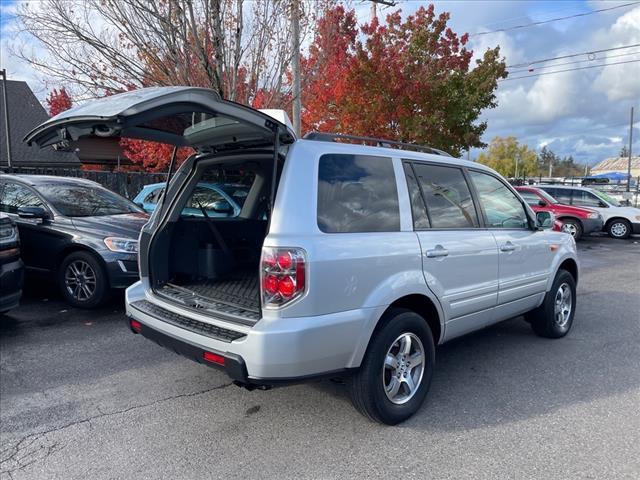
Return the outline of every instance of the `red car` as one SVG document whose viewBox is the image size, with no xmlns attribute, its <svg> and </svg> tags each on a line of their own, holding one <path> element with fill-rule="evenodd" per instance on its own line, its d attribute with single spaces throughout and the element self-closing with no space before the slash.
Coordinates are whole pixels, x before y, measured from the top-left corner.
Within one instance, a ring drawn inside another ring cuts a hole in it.
<svg viewBox="0 0 640 480">
<path fill-rule="evenodd" d="M 603 218 L 598 212 L 592 209 L 561 204 L 556 200 L 544 191 L 538 188 L 526 186 L 515 187 L 523 198 L 532 208 L 534 212 L 545 211 L 553 213 L 557 220 L 562 222 L 561 230 L 572 235 L 577 242 L 582 236 L 593 232 L 602 231 L 603 225 Z"/>
</svg>

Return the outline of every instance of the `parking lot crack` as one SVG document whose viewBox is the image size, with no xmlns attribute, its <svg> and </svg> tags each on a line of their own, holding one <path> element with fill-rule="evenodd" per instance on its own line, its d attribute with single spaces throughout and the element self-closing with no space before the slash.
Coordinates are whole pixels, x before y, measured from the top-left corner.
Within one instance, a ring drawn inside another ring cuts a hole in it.
<svg viewBox="0 0 640 480">
<path fill-rule="evenodd" d="M 7 474 L 10 478 L 14 472 L 19 471 L 39 461 L 44 460 L 54 453 L 65 448 L 56 442 L 49 445 L 42 441 L 48 434 L 61 431 L 79 425 L 86 424 L 93 429 L 93 422 L 101 418 L 124 414 L 135 410 L 154 406 L 169 401 L 201 395 L 214 391 L 224 389 L 232 385 L 232 381 L 221 385 L 198 391 L 174 395 L 158 399 L 151 402 L 109 412 L 104 412 L 97 406 L 98 414 L 84 419 L 73 421 L 61 426 L 26 435 L 18 440 L 14 445 L 3 445 L 0 449 L 0 468 L 0 474 Z"/>
</svg>

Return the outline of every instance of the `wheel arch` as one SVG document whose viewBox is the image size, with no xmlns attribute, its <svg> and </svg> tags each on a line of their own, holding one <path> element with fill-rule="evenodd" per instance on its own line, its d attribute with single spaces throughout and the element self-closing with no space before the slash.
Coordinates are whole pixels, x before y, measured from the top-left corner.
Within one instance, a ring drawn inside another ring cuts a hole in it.
<svg viewBox="0 0 640 480">
<path fill-rule="evenodd" d="M 558 215 L 557 219 L 562 221 L 563 220 L 570 220 L 578 222 L 584 230 L 584 226 L 582 221 L 579 217 L 570 215 L 568 214 L 563 214 L 559 216 Z"/>
<path fill-rule="evenodd" d="M 383 315 L 393 308 L 404 308 L 412 311 L 418 314 L 425 320 L 431 331 L 436 345 L 440 343 L 444 330 L 444 323 L 438 308 L 431 298 L 425 295 L 419 294 L 410 294 L 396 300 L 384 311 Z M 379 324 L 379 320 L 376 326 L 376 330 Z"/>
<path fill-rule="evenodd" d="M 606 220 L 604 227 L 604 228 L 608 228 L 610 224 L 614 222 L 614 221 L 621 220 L 629 224 L 631 223 L 630 220 L 624 217 L 620 216 L 615 216 Z"/>
<path fill-rule="evenodd" d="M 573 277 L 577 285 L 578 281 L 579 271 L 577 262 L 571 258 L 567 258 L 558 266 L 558 271 L 564 270 L 570 273 Z M 556 274 L 557 276 L 557 271 Z"/>
<path fill-rule="evenodd" d="M 62 263 L 67 256 L 73 253 L 79 252 L 83 252 L 87 253 L 91 255 L 96 259 L 103 269 L 106 275 L 107 271 L 106 263 L 100 254 L 90 247 L 85 245 L 77 244 L 69 244 L 59 251 L 56 258 L 55 267 L 55 272 L 59 272 L 62 265 Z M 108 274 L 107 277 L 108 280 Z"/>
</svg>

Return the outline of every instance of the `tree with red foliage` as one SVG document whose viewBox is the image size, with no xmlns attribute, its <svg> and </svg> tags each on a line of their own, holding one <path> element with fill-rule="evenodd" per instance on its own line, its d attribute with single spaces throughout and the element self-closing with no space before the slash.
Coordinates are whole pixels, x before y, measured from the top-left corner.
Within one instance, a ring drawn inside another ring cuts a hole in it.
<svg viewBox="0 0 640 480">
<path fill-rule="evenodd" d="M 71 108 L 73 103 L 71 98 L 64 87 L 61 87 L 60 90 L 54 88 L 47 97 L 46 102 L 48 107 L 49 113 L 51 117 L 55 116 L 62 112 Z"/>
<path fill-rule="evenodd" d="M 127 158 L 135 164 L 140 165 L 144 171 L 157 172 L 162 172 L 167 171 L 172 155 L 174 147 L 173 145 L 149 141 L 130 139 L 122 139 L 120 143 Z M 189 155 L 193 153 L 193 149 L 186 147 L 180 147 L 176 154 L 176 169 Z"/>
<path fill-rule="evenodd" d="M 457 155 L 466 148 L 485 146 L 480 137 L 487 127 L 486 122 L 476 122 L 482 110 L 497 106 L 495 94 L 498 79 L 506 77 L 505 62 L 500 59 L 498 47 L 486 51 L 471 69 L 472 51 L 466 48 L 468 34 L 459 36 L 446 26 L 450 16 L 445 11 L 437 16 L 431 4 L 428 8 L 421 7 L 403 21 L 400 11 L 388 15 L 385 24 L 380 24 L 376 18 L 357 30 L 354 11 L 347 11 L 341 6 L 328 10 L 318 24 L 318 31 L 307 56 L 301 63 L 306 81 L 303 96 L 303 128 L 310 130 L 321 130 L 360 135 L 375 136 L 433 146 Z"/>
</svg>

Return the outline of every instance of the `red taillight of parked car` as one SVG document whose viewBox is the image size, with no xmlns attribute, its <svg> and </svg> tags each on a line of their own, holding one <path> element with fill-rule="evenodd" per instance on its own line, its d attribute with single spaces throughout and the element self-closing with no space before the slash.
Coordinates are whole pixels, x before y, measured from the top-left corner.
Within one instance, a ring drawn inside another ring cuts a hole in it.
<svg viewBox="0 0 640 480">
<path fill-rule="evenodd" d="M 223 356 L 210 352 L 205 351 L 203 354 L 203 359 L 208 362 L 213 363 L 224 366 L 225 364 L 225 359 Z"/>
<path fill-rule="evenodd" d="M 266 308 L 277 308 L 285 305 L 303 295 L 306 287 L 306 254 L 301 248 L 263 247 L 262 253 L 260 273 L 262 305 Z"/>
</svg>

